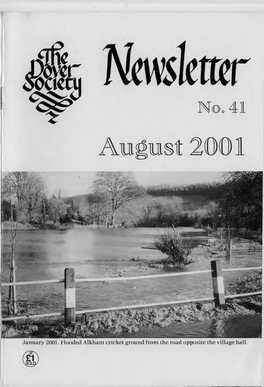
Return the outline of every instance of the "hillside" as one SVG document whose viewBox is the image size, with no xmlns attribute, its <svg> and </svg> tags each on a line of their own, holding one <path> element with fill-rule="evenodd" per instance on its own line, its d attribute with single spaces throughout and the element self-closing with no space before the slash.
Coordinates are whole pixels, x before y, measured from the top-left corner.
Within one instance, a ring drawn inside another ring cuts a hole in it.
<svg viewBox="0 0 264 387">
<path fill-rule="evenodd" d="M 212 202 L 206 195 L 179 195 L 155 196 L 147 194 L 144 197 L 130 202 L 123 207 L 117 210 L 116 219 L 116 224 L 124 223 L 127 226 L 133 226 L 137 225 L 144 226 L 155 226 L 160 225 L 168 220 L 168 219 L 176 221 L 180 218 L 184 218 L 183 220 L 188 226 L 187 218 L 195 218 L 198 220 L 205 217 Z M 67 198 L 67 201 L 71 201 L 75 206 L 79 208 L 81 215 L 87 217 L 87 216 L 91 210 L 92 204 L 89 205 L 89 195 L 80 195 Z"/>
</svg>

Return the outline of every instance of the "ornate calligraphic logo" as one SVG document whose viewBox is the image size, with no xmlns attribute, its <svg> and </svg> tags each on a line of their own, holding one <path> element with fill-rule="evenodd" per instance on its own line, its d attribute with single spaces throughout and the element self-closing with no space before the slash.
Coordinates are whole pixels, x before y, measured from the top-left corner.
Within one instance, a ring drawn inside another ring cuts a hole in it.
<svg viewBox="0 0 264 387">
<path fill-rule="evenodd" d="M 61 41 L 58 41 L 49 48 L 42 49 L 38 54 L 37 58 L 30 61 L 31 66 L 30 71 L 25 75 L 26 82 L 23 86 L 24 90 L 30 93 L 29 100 L 36 105 L 36 110 L 50 117 L 48 122 L 55 125 L 57 117 L 76 101 L 81 97 L 82 89 L 82 79 L 74 77 L 74 73 L 81 64 L 70 64 L 68 60 L 68 52 L 62 52 L 64 45 Z"/>
</svg>

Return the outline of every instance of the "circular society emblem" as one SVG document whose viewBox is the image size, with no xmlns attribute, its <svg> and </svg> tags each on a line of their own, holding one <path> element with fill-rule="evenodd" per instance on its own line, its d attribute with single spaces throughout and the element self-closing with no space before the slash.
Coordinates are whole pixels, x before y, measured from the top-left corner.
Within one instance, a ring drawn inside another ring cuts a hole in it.
<svg viewBox="0 0 264 387">
<path fill-rule="evenodd" d="M 39 357 L 37 353 L 34 351 L 28 350 L 30 351 L 25 352 L 22 359 L 24 364 L 28 367 L 33 367 L 37 365 L 39 361 Z"/>
</svg>

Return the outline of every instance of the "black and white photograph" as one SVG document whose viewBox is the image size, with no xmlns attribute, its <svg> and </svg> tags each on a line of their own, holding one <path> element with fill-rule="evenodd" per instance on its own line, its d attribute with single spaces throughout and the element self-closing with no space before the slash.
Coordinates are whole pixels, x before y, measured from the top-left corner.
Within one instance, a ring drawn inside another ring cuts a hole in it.
<svg viewBox="0 0 264 387">
<path fill-rule="evenodd" d="M 157 338 L 261 338 L 262 244 L 262 172 L 114 172 L 44 172 L 7 172 L 2 175 L 2 288 L 3 338 L 96 338 L 140 338 L 151 341 Z"/>
</svg>

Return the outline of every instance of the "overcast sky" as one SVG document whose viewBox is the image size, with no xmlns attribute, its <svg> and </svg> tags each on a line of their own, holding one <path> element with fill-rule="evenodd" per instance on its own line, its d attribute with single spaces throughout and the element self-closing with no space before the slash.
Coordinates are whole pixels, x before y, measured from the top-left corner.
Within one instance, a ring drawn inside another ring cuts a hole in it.
<svg viewBox="0 0 264 387">
<path fill-rule="evenodd" d="M 90 193 L 92 189 L 92 185 L 95 178 L 95 173 L 91 172 L 47 172 L 41 174 L 45 184 L 48 196 L 54 194 L 57 196 L 60 190 L 63 197 L 85 194 Z M 134 172 L 133 174 L 138 184 L 145 186 L 166 184 L 171 185 L 178 185 L 185 184 L 215 182 L 221 180 L 223 172 Z"/>
</svg>

